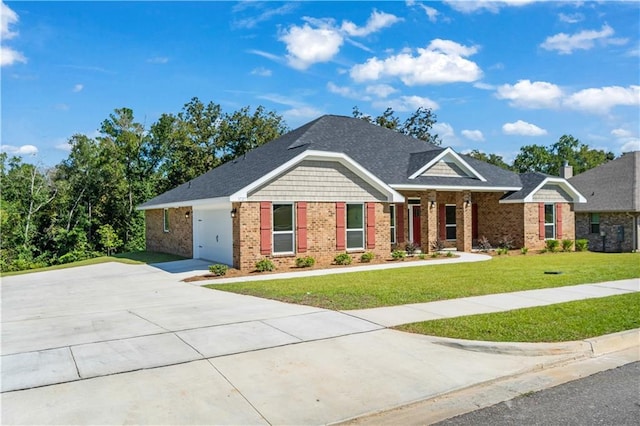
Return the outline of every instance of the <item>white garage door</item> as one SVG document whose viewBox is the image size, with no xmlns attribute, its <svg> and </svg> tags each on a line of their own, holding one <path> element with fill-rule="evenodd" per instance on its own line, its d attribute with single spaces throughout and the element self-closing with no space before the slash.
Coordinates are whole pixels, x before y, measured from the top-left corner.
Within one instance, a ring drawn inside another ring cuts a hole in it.
<svg viewBox="0 0 640 426">
<path fill-rule="evenodd" d="M 232 250 L 233 245 L 232 236 L 232 224 L 229 209 L 221 209 L 217 210 L 198 210 L 194 211 L 194 218 L 196 222 L 194 231 L 194 251 L 195 257 L 226 264 L 232 265 L 233 261 Z"/>
</svg>

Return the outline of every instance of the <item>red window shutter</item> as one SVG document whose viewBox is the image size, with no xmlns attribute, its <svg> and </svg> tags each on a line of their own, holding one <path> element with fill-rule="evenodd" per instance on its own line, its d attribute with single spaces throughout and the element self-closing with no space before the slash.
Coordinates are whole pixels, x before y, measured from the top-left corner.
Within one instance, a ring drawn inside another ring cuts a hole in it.
<svg viewBox="0 0 640 426">
<path fill-rule="evenodd" d="M 271 254 L 272 248 L 272 243 L 271 239 L 272 235 L 271 230 L 272 229 L 271 222 L 271 214 L 272 206 L 270 202 L 260 202 L 260 250 L 262 255 L 267 255 Z"/>
<path fill-rule="evenodd" d="M 443 203 L 439 207 L 439 231 L 440 237 L 439 235 L 440 240 L 446 240 L 446 207 Z"/>
<path fill-rule="evenodd" d="M 297 244 L 298 252 L 303 253 L 307 251 L 307 202 L 297 202 L 297 218 L 296 222 L 297 226 Z"/>
<path fill-rule="evenodd" d="M 375 211 L 376 203 L 370 202 L 366 204 L 366 245 L 367 249 L 375 249 Z"/>
<path fill-rule="evenodd" d="M 539 203 L 539 238 L 543 240 L 545 239 L 545 207 L 544 203 Z"/>
<path fill-rule="evenodd" d="M 345 228 L 345 214 L 346 214 L 344 202 L 337 202 L 336 205 L 336 250 L 345 250 L 346 245 L 345 244 L 346 233 Z"/>
<path fill-rule="evenodd" d="M 474 203 L 472 205 L 472 239 L 478 239 L 478 205 Z"/>
<path fill-rule="evenodd" d="M 557 202 L 556 207 L 556 238 L 558 239 L 562 239 L 563 237 L 563 229 L 562 208 L 562 204 Z"/>
<path fill-rule="evenodd" d="M 405 219 L 407 212 L 404 203 L 395 204 L 396 233 L 396 243 L 400 244 L 404 243 Z"/>
</svg>

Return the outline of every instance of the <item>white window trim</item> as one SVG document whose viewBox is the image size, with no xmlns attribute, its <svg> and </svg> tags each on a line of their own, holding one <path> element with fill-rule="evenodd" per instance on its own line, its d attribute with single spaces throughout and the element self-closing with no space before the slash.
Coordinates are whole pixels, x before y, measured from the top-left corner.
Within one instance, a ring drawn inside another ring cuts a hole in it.
<svg viewBox="0 0 640 426">
<path fill-rule="evenodd" d="M 397 211 L 396 206 L 392 204 L 390 206 L 390 232 L 391 244 L 396 244 L 397 239 L 396 236 Z M 394 214 L 391 214 L 392 210 Z"/>
<path fill-rule="evenodd" d="M 360 251 L 364 250 L 366 246 L 366 242 L 365 240 L 366 236 L 365 232 L 366 226 L 366 208 L 364 203 L 346 203 L 345 208 L 345 246 L 347 251 Z M 358 205 L 362 207 L 362 228 L 348 228 L 348 205 Z M 363 243 L 361 247 L 348 247 L 349 242 L 348 235 L 349 232 L 354 232 L 356 231 L 361 232 L 362 236 L 362 243 Z"/>
<path fill-rule="evenodd" d="M 163 231 L 164 233 L 168 233 L 170 230 L 169 210 L 168 208 L 164 208 L 163 211 Z"/>
<path fill-rule="evenodd" d="M 447 215 L 446 213 L 447 207 L 452 207 L 456 208 L 456 204 L 446 204 L 445 207 L 445 213 L 444 217 L 445 225 L 445 240 L 448 241 L 456 241 L 457 239 L 457 221 L 452 224 L 448 224 L 447 221 Z M 447 234 L 447 228 L 455 228 L 456 230 L 456 238 L 452 239 L 450 239 L 446 238 Z"/>
<path fill-rule="evenodd" d="M 296 244 L 296 238 L 295 231 L 296 227 L 295 220 L 295 204 L 286 202 L 278 202 L 272 204 L 271 214 L 272 242 L 272 253 L 274 256 L 291 255 L 295 254 Z M 275 206 L 280 206 L 283 205 L 289 205 L 292 207 L 291 212 L 292 212 L 291 217 L 292 228 L 291 231 L 275 231 L 274 218 L 274 212 Z M 278 252 L 275 251 L 275 235 L 284 235 L 290 233 L 292 242 L 292 251 L 288 251 Z"/>
<path fill-rule="evenodd" d="M 544 214 L 545 222 L 545 240 L 552 240 L 556 239 L 556 205 L 552 203 L 545 203 L 545 210 Z M 552 209 L 552 222 L 547 222 L 546 219 L 546 207 L 551 205 Z M 546 233 L 547 226 L 552 226 L 553 228 L 553 235 L 552 237 L 548 237 L 546 236 L 547 232 Z"/>
</svg>

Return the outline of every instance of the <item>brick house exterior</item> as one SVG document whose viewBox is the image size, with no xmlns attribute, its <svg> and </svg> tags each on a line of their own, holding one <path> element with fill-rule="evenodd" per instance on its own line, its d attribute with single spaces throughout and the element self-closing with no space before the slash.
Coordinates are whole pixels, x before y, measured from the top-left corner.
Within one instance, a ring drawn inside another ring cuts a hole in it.
<svg viewBox="0 0 640 426">
<path fill-rule="evenodd" d="M 403 249 L 408 242 L 414 243 L 425 254 L 442 247 L 471 252 L 479 238 L 485 237 L 495 246 L 507 236 L 516 247 L 542 248 L 548 238 L 574 239 L 573 204 L 584 199 L 565 179 L 539 174 L 518 175 L 474 159 L 354 118 L 324 116 L 172 190 L 158 196 L 139 207 L 147 212 L 147 249 L 226 263 L 242 270 L 252 270 L 258 260 L 269 257 L 280 269 L 294 266 L 297 257 L 312 256 L 319 265 L 330 265 L 338 253 L 349 253 L 356 261 L 364 252 L 372 252 L 377 259 L 387 259 L 394 248 Z M 164 229 L 166 215 L 170 229 Z"/>
<path fill-rule="evenodd" d="M 640 250 L 640 150 L 624 154 L 620 157 L 602 165 L 570 178 L 569 182 L 585 195 L 587 203 L 575 206 L 575 216 L 576 238 L 588 240 L 589 250 L 605 252 L 628 252 Z"/>
</svg>

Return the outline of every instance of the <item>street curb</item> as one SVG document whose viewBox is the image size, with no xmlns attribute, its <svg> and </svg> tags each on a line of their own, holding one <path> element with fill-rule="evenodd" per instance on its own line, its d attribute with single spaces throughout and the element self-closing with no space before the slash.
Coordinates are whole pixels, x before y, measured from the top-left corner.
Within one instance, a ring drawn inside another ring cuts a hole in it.
<svg viewBox="0 0 640 426">
<path fill-rule="evenodd" d="M 550 343 L 506 342 L 492 342 L 467 340 L 428 336 L 432 343 L 454 348 L 471 351 L 500 354 L 526 356 L 569 355 L 593 357 L 630 348 L 640 344 L 640 328 L 605 335 L 583 340 L 577 341 Z"/>
</svg>

